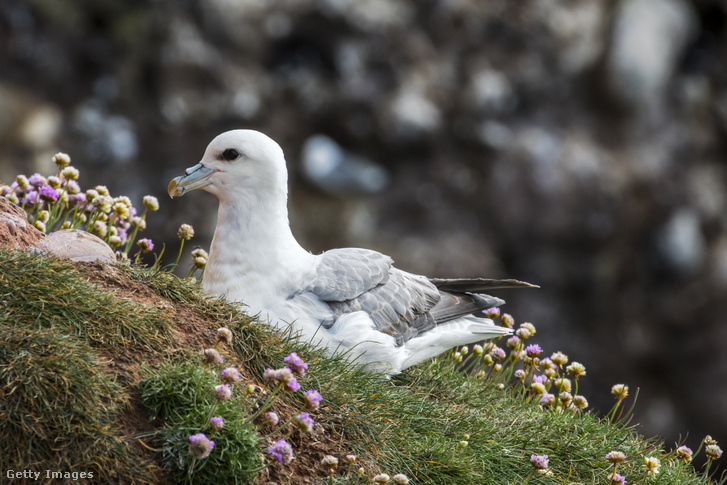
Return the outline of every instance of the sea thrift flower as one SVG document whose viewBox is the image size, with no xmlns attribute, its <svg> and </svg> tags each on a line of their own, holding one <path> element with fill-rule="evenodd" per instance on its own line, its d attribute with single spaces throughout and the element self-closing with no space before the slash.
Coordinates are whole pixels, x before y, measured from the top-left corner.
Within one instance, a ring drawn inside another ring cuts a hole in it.
<svg viewBox="0 0 727 485">
<path fill-rule="evenodd" d="M 462 362 L 463 358 L 461 352 L 457 351 L 452 355 L 452 359 L 456 362 Z"/>
<path fill-rule="evenodd" d="M 198 249 L 192 250 L 191 255 L 193 259 L 195 267 L 199 269 L 205 269 L 208 259 L 208 253 L 202 249 Z"/>
<path fill-rule="evenodd" d="M 152 251 L 154 247 L 154 245 L 151 239 L 147 238 L 144 238 L 137 241 L 137 245 L 140 247 L 142 252 L 144 253 Z"/>
<path fill-rule="evenodd" d="M 722 456 L 723 452 L 721 448 L 718 445 L 714 444 L 710 444 L 706 446 L 705 451 L 706 455 L 709 460 L 713 460 L 718 459 Z"/>
<path fill-rule="evenodd" d="M 227 344 L 231 344 L 232 342 L 233 337 L 232 333 L 229 328 L 225 327 L 224 327 L 217 329 L 217 340 L 226 342 Z"/>
<path fill-rule="evenodd" d="M 566 378 L 559 378 L 555 379 L 554 384 L 560 391 L 570 392 L 572 388 L 572 384 L 570 379 Z"/>
<path fill-rule="evenodd" d="M 44 186 L 39 188 L 38 193 L 40 198 L 45 201 L 50 202 L 54 202 L 58 199 L 59 195 L 57 191 L 53 188 L 49 186 Z"/>
<path fill-rule="evenodd" d="M 122 243 L 122 239 L 119 236 L 115 235 L 109 237 L 108 245 L 113 248 L 119 247 Z"/>
<path fill-rule="evenodd" d="M 280 464 L 285 465 L 289 464 L 294 458 L 293 453 L 292 447 L 284 440 L 278 440 L 271 446 L 267 449 L 267 453 L 273 456 Z"/>
<path fill-rule="evenodd" d="M 181 239 L 186 240 L 190 240 L 194 235 L 194 230 L 192 226 L 188 224 L 182 224 L 179 228 L 177 234 L 180 240 Z"/>
<path fill-rule="evenodd" d="M 321 465 L 328 469 L 332 472 L 338 465 L 338 459 L 330 455 L 326 455 L 321 461 Z"/>
<path fill-rule="evenodd" d="M 536 334 L 536 330 L 534 325 L 532 323 L 526 322 L 522 324 L 521 323 L 520 328 L 524 328 L 528 330 L 529 331 L 531 336 L 533 336 Z"/>
<path fill-rule="evenodd" d="M 703 443 L 706 445 L 716 445 L 717 443 L 717 441 L 712 438 L 711 435 L 707 435 L 703 440 Z"/>
<path fill-rule="evenodd" d="M 36 173 L 28 177 L 28 181 L 33 187 L 38 188 L 42 186 L 47 185 L 47 179 L 39 173 Z"/>
<path fill-rule="evenodd" d="M 542 352 L 542 350 L 540 346 L 536 344 L 531 344 L 533 345 L 528 345 L 525 350 L 528 357 L 532 357 L 531 358 L 539 356 Z"/>
<path fill-rule="evenodd" d="M 585 376 L 586 374 L 585 366 L 578 362 L 574 362 L 566 368 L 566 372 L 570 375 L 577 379 L 577 378 L 581 376 Z"/>
<path fill-rule="evenodd" d="M 301 431 L 305 432 L 309 432 L 313 430 L 314 426 L 314 420 L 310 417 L 309 413 L 302 412 L 294 418 L 293 422 Z"/>
<path fill-rule="evenodd" d="M 530 331 L 526 328 L 519 327 L 515 332 L 515 335 L 521 339 L 523 340 L 527 339 L 532 336 L 531 335 Z"/>
<path fill-rule="evenodd" d="M 658 474 L 660 466 L 660 460 L 656 457 L 644 457 L 644 464 L 648 474 L 652 474 L 650 475 L 655 476 Z"/>
<path fill-rule="evenodd" d="M 219 430 L 223 428 L 224 426 L 224 421 L 222 417 L 213 417 L 211 418 L 210 419 L 210 425 L 213 430 Z"/>
<path fill-rule="evenodd" d="M 189 447 L 189 452 L 192 457 L 196 459 L 203 459 L 209 456 L 210 453 L 214 448 L 215 443 L 207 438 L 205 434 L 199 433 L 189 437 L 190 444 Z"/>
<path fill-rule="evenodd" d="M 508 328 L 513 328 L 514 326 L 514 318 L 509 314 L 503 314 L 501 317 L 501 321 L 503 325 L 504 326 Z"/>
<path fill-rule="evenodd" d="M 628 395 L 628 386 L 623 384 L 617 384 L 611 387 L 611 394 L 618 399 L 621 400 L 627 397 Z"/>
<path fill-rule="evenodd" d="M 39 221 L 35 221 L 33 225 L 40 231 L 42 232 L 46 232 L 46 225 L 43 221 L 37 220 Z"/>
<path fill-rule="evenodd" d="M 18 175 L 16 178 L 16 182 L 18 187 L 23 190 L 27 189 L 30 185 L 30 183 L 28 179 L 25 175 Z"/>
<path fill-rule="evenodd" d="M 514 376 L 515 379 L 520 381 L 524 380 L 525 376 L 525 374 L 524 370 L 520 369 L 519 369 L 515 371 Z"/>
<path fill-rule="evenodd" d="M 506 358 L 506 354 L 504 350 L 502 348 L 495 346 L 489 353 L 495 361 L 501 361 L 505 359 Z"/>
<path fill-rule="evenodd" d="M 580 395 L 575 395 L 573 398 L 573 403 L 576 407 L 578 409 L 584 409 L 588 407 L 588 402 L 587 400 L 584 396 Z"/>
<path fill-rule="evenodd" d="M 550 369 L 554 369 L 557 367 L 548 356 L 540 361 L 540 367 L 545 370 Z"/>
<path fill-rule="evenodd" d="M 622 485 L 626 484 L 626 482 L 625 477 L 619 474 L 614 471 L 610 474 L 608 476 L 609 483 L 612 485 Z"/>
<path fill-rule="evenodd" d="M 214 387 L 215 391 L 215 396 L 218 400 L 222 401 L 226 401 L 232 397 L 232 392 L 228 384 L 221 384 L 223 385 L 218 385 Z"/>
<path fill-rule="evenodd" d="M 610 451 L 605 457 L 606 460 L 613 464 L 623 463 L 625 461 L 626 457 L 624 453 L 617 451 Z"/>
<path fill-rule="evenodd" d="M 227 383 L 231 383 L 238 382 L 241 378 L 238 370 L 234 367 L 226 367 L 221 373 L 223 380 Z"/>
<path fill-rule="evenodd" d="M 51 176 L 47 178 L 47 182 L 49 186 L 55 189 L 59 189 L 61 186 L 61 181 L 58 177 L 54 176 Z"/>
<path fill-rule="evenodd" d="M 545 386 L 542 383 L 538 382 L 533 382 L 531 385 L 531 390 L 537 395 L 542 395 L 546 390 Z"/>
<path fill-rule="evenodd" d="M 553 353 L 550 358 L 552 362 L 559 366 L 565 365 L 568 361 L 568 357 L 564 354 L 562 352 L 558 351 L 558 352 Z"/>
<path fill-rule="evenodd" d="M 499 317 L 501 313 L 500 309 L 497 307 L 491 307 L 491 308 L 484 310 L 483 311 L 485 317 L 491 319 L 495 319 Z"/>
<path fill-rule="evenodd" d="M 472 354 L 477 357 L 481 356 L 484 352 L 482 345 L 476 344 L 473 347 Z"/>
<path fill-rule="evenodd" d="M 686 446 L 681 446 L 677 448 L 675 453 L 678 459 L 679 459 L 685 463 L 689 463 L 692 459 L 692 450 Z"/>
<path fill-rule="evenodd" d="M 60 167 L 66 167 L 71 164 L 71 159 L 69 155 L 65 153 L 60 152 L 56 154 L 52 157 L 53 164 L 54 163 Z"/>
<path fill-rule="evenodd" d="M 301 387 L 296 378 L 293 377 L 293 378 L 289 380 L 285 383 L 287 390 L 294 392 L 298 391 Z"/>
<path fill-rule="evenodd" d="M 531 455 L 530 462 L 533 467 L 537 469 L 544 469 L 548 468 L 549 463 L 548 454 L 542 455 Z"/>
<path fill-rule="evenodd" d="M 551 394 L 552 393 L 544 392 L 540 400 L 540 404 L 544 406 L 548 406 L 552 405 L 555 401 L 555 395 Z"/>
<path fill-rule="evenodd" d="M 62 170 L 61 174 L 66 181 L 78 180 L 80 174 L 79 170 L 74 167 L 69 166 L 67 167 L 66 167 Z"/>
<path fill-rule="evenodd" d="M 398 474 L 391 477 L 392 482 L 397 485 L 407 485 L 409 484 L 409 480 L 407 476 L 403 474 Z"/>
<path fill-rule="evenodd" d="M 520 339 L 516 336 L 512 336 L 507 340 L 506 344 L 508 348 L 514 349 L 519 345 L 520 341 Z"/>
<path fill-rule="evenodd" d="M 204 349 L 204 355 L 206 363 L 223 363 L 223 358 L 217 350 L 212 348 Z"/>
<path fill-rule="evenodd" d="M 145 207 L 149 210 L 153 211 L 157 211 L 159 208 L 159 203 L 157 198 L 153 196 L 149 195 L 143 197 L 143 203 Z"/>
<path fill-rule="evenodd" d="M 310 410 L 317 410 L 319 407 L 322 400 L 322 396 L 320 394 L 317 390 L 309 390 L 304 393 L 303 396 L 305 403 L 306 408 Z"/>
<path fill-rule="evenodd" d="M 272 426 L 276 426 L 279 422 L 279 418 L 277 414 L 275 412 L 269 411 L 265 413 L 265 420 L 268 424 Z"/>
<path fill-rule="evenodd" d="M 297 354 L 296 352 L 292 352 L 289 356 L 284 359 L 284 361 L 288 366 L 293 373 L 301 377 L 305 375 L 305 370 L 308 369 L 308 364 L 303 361 Z"/>
<path fill-rule="evenodd" d="M 342 459 L 343 462 L 347 464 L 352 465 L 356 463 L 356 455 L 348 454 L 349 455 L 345 455 Z"/>
<path fill-rule="evenodd" d="M 463 449 L 467 447 L 468 445 L 468 441 L 464 440 L 462 440 L 458 443 L 457 448 L 458 449 Z"/>
<path fill-rule="evenodd" d="M 389 475 L 385 473 L 383 473 L 376 475 L 373 479 L 374 483 L 380 484 L 384 484 L 388 483 L 390 479 Z"/>
<path fill-rule="evenodd" d="M 564 408 L 569 406 L 572 402 L 573 400 L 573 396 L 568 392 L 562 391 L 558 396 L 559 403 L 564 407 Z"/>
</svg>

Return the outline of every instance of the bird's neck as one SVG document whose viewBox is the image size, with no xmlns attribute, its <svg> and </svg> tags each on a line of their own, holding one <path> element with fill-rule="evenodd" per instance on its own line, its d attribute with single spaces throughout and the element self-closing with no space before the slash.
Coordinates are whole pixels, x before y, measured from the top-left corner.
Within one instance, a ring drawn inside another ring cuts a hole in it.
<svg viewBox="0 0 727 485">
<path fill-rule="evenodd" d="M 225 295 L 231 300 L 248 302 L 258 290 L 262 290 L 259 286 L 261 281 L 273 281 L 277 284 L 296 273 L 297 266 L 313 256 L 302 248 L 293 236 L 289 224 L 287 205 L 287 194 L 283 193 L 277 197 L 263 198 L 248 198 L 241 196 L 229 199 L 220 199 L 216 231 L 211 246 L 202 286 L 207 292 L 220 295 Z"/>
</svg>

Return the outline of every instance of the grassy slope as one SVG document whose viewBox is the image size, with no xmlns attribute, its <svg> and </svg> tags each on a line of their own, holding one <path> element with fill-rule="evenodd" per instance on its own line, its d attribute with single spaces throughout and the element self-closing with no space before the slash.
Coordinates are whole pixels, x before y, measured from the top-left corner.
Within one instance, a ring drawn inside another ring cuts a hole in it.
<svg viewBox="0 0 727 485">
<path fill-rule="evenodd" d="M 624 451 L 630 460 L 619 469 L 632 483 L 642 476 L 642 456 L 658 453 L 660 444 L 643 440 L 632 430 L 605 422 L 591 415 L 548 412 L 509 391 L 465 377 L 445 361 L 423 364 L 389 381 L 350 368 L 340 359 L 332 359 L 266 331 L 241 312 L 221 301 L 204 298 L 193 285 L 168 274 L 135 267 L 118 267 L 106 275 L 77 269 L 65 262 L 20 252 L 0 251 L 0 298 L 4 304 L 0 316 L 0 452 L 6 469 L 93 471 L 93 483 L 182 481 L 189 465 L 185 437 L 204 426 L 212 400 L 205 390 L 215 383 L 213 375 L 198 366 L 200 350 L 214 344 L 214 330 L 227 325 L 236 337 L 225 364 L 237 364 L 247 381 L 258 383 L 265 367 L 278 367 L 290 350 L 295 350 L 311 364 L 303 389 L 320 389 L 325 405 L 314 415 L 319 425 L 312 436 L 291 432 L 298 458 L 286 470 L 276 465 L 257 474 L 257 482 L 299 483 L 306 476 L 322 481 L 325 474 L 317 464 L 324 454 L 357 454 L 369 477 L 378 472 L 405 473 L 415 483 L 454 484 L 522 482 L 530 473 L 529 455 L 548 453 L 553 477 L 536 477 L 537 483 L 606 483 L 607 464 L 602 457 L 611 450 Z M 196 466 L 193 481 L 200 483 L 243 481 L 260 461 L 254 445 L 256 429 L 244 420 L 253 404 L 238 392 L 232 402 L 215 410 L 229 421 L 210 459 Z M 688 469 L 681 470 L 665 461 L 657 483 L 709 483 Z M 300 397 L 287 394 L 274 408 L 283 417 L 294 414 Z M 470 435 L 468 447 L 457 448 L 465 433 Z M 339 472 L 336 482 L 356 483 Z M 259 448 L 280 436 L 262 437 Z"/>
</svg>

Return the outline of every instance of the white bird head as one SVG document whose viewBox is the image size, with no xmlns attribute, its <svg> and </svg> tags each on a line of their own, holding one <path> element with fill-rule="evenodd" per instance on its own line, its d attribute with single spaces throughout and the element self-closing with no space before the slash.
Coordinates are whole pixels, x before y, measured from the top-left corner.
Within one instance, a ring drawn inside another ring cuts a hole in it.
<svg viewBox="0 0 727 485">
<path fill-rule="evenodd" d="M 177 177 L 169 183 L 168 192 L 171 197 L 180 196 L 192 190 L 202 189 L 215 195 L 221 200 L 237 200 L 269 196 L 283 191 L 283 197 L 287 197 L 287 171 L 283 151 L 275 141 L 262 133 L 252 130 L 232 130 L 219 135 L 210 142 L 201 161 L 196 165 L 185 170 L 185 175 Z"/>
</svg>

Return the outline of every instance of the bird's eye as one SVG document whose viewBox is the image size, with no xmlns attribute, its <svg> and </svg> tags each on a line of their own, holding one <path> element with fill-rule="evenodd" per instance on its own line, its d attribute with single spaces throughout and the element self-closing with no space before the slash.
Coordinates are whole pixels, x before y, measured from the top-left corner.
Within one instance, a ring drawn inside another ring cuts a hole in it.
<svg viewBox="0 0 727 485">
<path fill-rule="evenodd" d="M 237 160 L 235 159 L 239 158 L 240 154 L 236 149 L 226 149 L 222 154 L 222 156 L 223 160 L 230 161 Z"/>
</svg>

